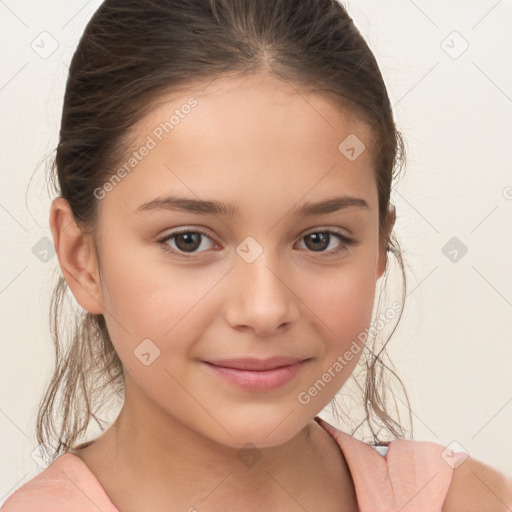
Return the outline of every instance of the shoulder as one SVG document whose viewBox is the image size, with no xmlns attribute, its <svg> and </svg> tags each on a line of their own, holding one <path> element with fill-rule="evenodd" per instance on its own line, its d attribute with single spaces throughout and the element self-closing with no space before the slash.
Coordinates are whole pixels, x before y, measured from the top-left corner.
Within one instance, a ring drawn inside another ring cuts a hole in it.
<svg viewBox="0 0 512 512">
<path fill-rule="evenodd" d="M 469 456 L 463 463 L 454 470 L 450 486 L 443 505 L 442 512 L 480 512 L 484 510 L 488 512 L 510 512 L 512 508 L 512 481 L 496 470 L 480 461 Z"/>
<path fill-rule="evenodd" d="M 58 458 L 45 469 L 20 487 L 11 494 L 0 508 L 0 512 L 33 512 L 37 510 L 65 510 L 69 512 L 88 510 L 92 507 L 107 512 L 116 512 L 116 510 L 93 475 L 79 458 L 69 452 Z"/>
<path fill-rule="evenodd" d="M 66 477 L 68 470 L 70 469 L 68 456 L 60 456 L 45 469 L 26 482 L 13 492 L 4 503 L 0 512 L 21 512 L 54 506 L 59 499 L 70 497 L 70 491 L 69 484 L 71 483 Z"/>
</svg>

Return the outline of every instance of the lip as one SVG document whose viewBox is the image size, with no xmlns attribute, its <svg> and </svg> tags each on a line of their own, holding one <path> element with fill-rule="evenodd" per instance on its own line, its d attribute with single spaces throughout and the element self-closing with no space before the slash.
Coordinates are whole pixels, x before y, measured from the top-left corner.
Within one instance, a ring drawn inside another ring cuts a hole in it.
<svg viewBox="0 0 512 512">
<path fill-rule="evenodd" d="M 271 370 L 280 367 L 293 365 L 305 360 L 304 358 L 291 357 L 287 356 L 275 356 L 267 359 L 247 358 L 212 360 L 206 362 L 218 366 L 242 370 Z"/>
<path fill-rule="evenodd" d="M 274 391 L 292 380 L 302 368 L 309 359 L 304 359 L 279 356 L 264 360 L 256 359 L 237 359 L 208 361 L 204 361 L 207 368 L 217 376 L 225 380 L 234 385 L 250 391 L 263 392 Z"/>
</svg>

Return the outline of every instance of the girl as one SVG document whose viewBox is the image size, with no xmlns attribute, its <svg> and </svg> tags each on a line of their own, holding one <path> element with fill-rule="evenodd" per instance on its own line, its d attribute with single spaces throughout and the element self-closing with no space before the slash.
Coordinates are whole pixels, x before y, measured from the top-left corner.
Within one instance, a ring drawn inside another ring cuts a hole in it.
<svg viewBox="0 0 512 512">
<path fill-rule="evenodd" d="M 344 8 L 334 0 L 106 0 L 90 20 L 72 60 L 65 96 L 56 162 L 59 196 L 51 203 L 50 224 L 62 273 L 51 305 L 58 364 L 38 414 L 38 440 L 51 454 L 49 466 L 15 492 L 5 503 L 2 511 L 262 511 L 511 511 L 512 493 L 503 475 L 480 462 L 432 442 L 405 440 L 400 424 L 391 417 L 383 400 L 382 359 L 371 348 L 371 325 L 376 284 L 388 268 L 388 253 L 402 263 L 400 249 L 392 231 L 397 213 L 389 202 L 394 171 L 403 156 L 403 145 L 394 123 L 387 92 L 377 62 Z M 366 369 L 365 420 L 375 440 L 371 445 L 333 427 L 318 416 L 351 376 Z M 94 415 L 95 398 L 111 385 L 124 401 L 116 421 L 96 439 L 77 446 L 76 441 Z M 68 287 L 82 309 L 69 351 L 61 358 L 58 310 Z M 54 410 L 63 409 L 62 425 L 55 427 Z M 394 439 L 386 445 L 379 438 L 387 431 Z"/>
</svg>

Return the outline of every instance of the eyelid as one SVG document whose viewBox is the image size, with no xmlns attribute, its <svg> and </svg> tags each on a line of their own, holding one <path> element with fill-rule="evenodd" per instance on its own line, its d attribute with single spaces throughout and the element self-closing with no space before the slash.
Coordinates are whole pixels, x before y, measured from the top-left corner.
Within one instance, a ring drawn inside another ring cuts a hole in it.
<svg viewBox="0 0 512 512">
<path fill-rule="evenodd" d="M 311 229 L 305 232 L 301 235 L 301 237 L 306 236 L 313 233 L 322 232 L 327 232 L 325 231 L 336 233 L 341 235 L 347 238 L 353 238 L 349 233 L 345 233 L 342 229 L 343 228 L 328 226 L 320 226 Z"/>
<path fill-rule="evenodd" d="M 216 241 L 205 228 L 199 227 L 185 227 L 183 228 L 177 228 L 171 232 L 163 236 L 156 240 L 158 244 L 166 246 L 165 250 L 174 254 L 178 254 L 180 256 L 184 256 L 189 258 L 195 255 L 201 254 L 201 252 L 193 253 L 188 253 L 177 251 L 173 249 L 168 247 L 167 242 L 171 239 L 182 234 L 189 233 L 199 233 L 205 236 L 211 240 L 215 244 L 219 244 Z"/>
</svg>

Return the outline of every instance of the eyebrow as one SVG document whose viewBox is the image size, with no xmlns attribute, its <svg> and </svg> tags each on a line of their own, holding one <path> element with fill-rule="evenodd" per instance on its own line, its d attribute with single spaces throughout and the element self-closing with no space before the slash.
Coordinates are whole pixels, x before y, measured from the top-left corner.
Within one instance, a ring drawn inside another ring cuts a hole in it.
<svg viewBox="0 0 512 512">
<path fill-rule="evenodd" d="M 136 213 L 160 209 L 208 215 L 223 215 L 233 217 L 239 217 L 240 213 L 240 208 L 238 204 L 230 202 L 226 203 L 215 200 L 200 200 L 191 198 L 179 197 L 175 195 L 165 197 L 161 197 L 142 204 L 135 209 Z M 304 216 L 308 216 L 326 214 L 352 207 L 360 207 L 365 209 L 369 209 L 369 205 L 364 199 L 350 196 L 339 196 L 316 202 L 307 202 L 301 205 L 295 206 L 289 213 L 293 215 Z"/>
</svg>

